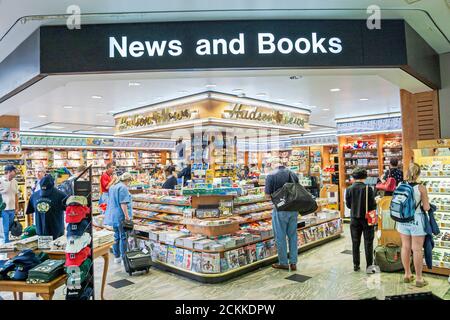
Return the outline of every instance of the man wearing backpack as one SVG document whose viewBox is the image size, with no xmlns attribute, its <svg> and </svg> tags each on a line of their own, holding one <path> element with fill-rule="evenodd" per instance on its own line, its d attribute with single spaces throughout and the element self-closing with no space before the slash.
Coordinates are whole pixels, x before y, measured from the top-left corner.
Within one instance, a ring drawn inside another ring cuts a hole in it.
<svg viewBox="0 0 450 320">
<path fill-rule="evenodd" d="M 297 229 L 298 211 L 278 211 L 274 206 L 272 214 L 272 224 L 278 255 L 279 262 L 272 265 L 273 268 L 287 270 L 296 271 L 297 269 L 298 246 L 297 239 Z M 266 177 L 265 184 L 265 192 L 267 199 L 271 199 L 271 195 L 293 179 L 295 183 L 299 182 L 298 177 L 287 168 L 279 164 L 278 159 L 275 159 L 272 163 L 273 168 L 277 168 Z M 289 260 L 288 262 L 287 249 L 287 245 L 286 238 L 288 238 L 289 250 Z"/>
</svg>

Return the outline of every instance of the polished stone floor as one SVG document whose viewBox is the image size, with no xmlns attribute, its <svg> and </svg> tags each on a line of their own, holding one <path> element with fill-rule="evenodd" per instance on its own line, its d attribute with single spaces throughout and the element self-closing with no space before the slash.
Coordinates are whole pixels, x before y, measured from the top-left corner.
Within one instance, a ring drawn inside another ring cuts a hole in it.
<svg viewBox="0 0 450 320">
<path fill-rule="evenodd" d="M 312 278 L 302 283 L 285 279 L 294 273 L 274 269 L 266 267 L 248 274 L 221 284 L 203 284 L 172 274 L 158 270 L 152 269 L 149 274 L 137 275 L 130 277 L 124 272 L 120 266 L 111 261 L 108 279 L 108 283 L 126 278 L 135 284 L 116 289 L 107 284 L 105 295 L 106 299 L 128 300 L 139 299 L 174 299 L 178 300 L 189 299 L 283 299 L 362 299 L 376 297 L 380 298 L 391 295 L 432 291 L 436 295 L 445 299 L 450 299 L 450 286 L 446 277 L 427 274 L 425 276 L 429 283 L 427 287 L 419 289 L 413 285 L 402 283 L 402 273 L 389 274 L 385 273 L 370 275 L 366 275 L 363 271 L 353 272 L 351 255 L 340 252 L 351 249 L 351 243 L 346 224 L 344 236 L 329 243 L 300 254 L 297 273 L 311 277 Z M 98 299 L 103 259 L 96 259 L 96 294 Z M 64 299 L 61 288 L 55 294 L 54 299 Z M 12 299 L 12 294 L 1 292 L 2 299 Z M 24 299 L 36 299 L 34 294 L 24 294 Z"/>
</svg>

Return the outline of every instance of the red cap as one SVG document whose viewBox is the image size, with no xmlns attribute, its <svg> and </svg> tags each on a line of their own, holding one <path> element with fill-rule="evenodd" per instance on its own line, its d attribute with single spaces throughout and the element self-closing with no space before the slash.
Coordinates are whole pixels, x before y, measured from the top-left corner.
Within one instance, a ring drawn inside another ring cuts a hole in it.
<svg viewBox="0 0 450 320">
<path fill-rule="evenodd" d="M 74 254 L 72 253 L 66 253 L 66 261 L 65 266 L 69 267 L 70 266 L 79 266 L 90 256 L 91 252 L 91 251 L 90 247 L 86 247 L 79 252 Z"/>
<path fill-rule="evenodd" d="M 86 218 L 86 215 L 90 213 L 90 208 L 86 206 L 77 206 L 73 205 L 75 206 L 67 206 L 66 211 L 66 222 L 69 223 L 78 223 L 85 218 Z"/>
</svg>

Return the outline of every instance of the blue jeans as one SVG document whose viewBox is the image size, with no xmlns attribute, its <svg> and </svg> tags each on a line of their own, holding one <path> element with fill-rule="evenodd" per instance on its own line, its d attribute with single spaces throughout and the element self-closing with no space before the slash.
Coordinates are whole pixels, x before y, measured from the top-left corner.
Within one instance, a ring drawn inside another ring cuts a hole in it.
<svg viewBox="0 0 450 320">
<path fill-rule="evenodd" d="M 123 257 L 124 257 L 125 254 L 127 250 L 127 235 L 123 227 L 123 223 L 119 223 L 121 224 L 116 224 L 113 226 L 114 234 L 114 239 L 115 241 L 113 247 L 113 252 L 116 258 Z"/>
<path fill-rule="evenodd" d="M 9 233 L 10 225 L 13 223 L 15 215 L 15 210 L 6 210 L 2 211 L 3 230 L 4 234 L 4 242 L 7 243 L 9 242 Z"/>
<path fill-rule="evenodd" d="M 284 265 L 288 265 L 287 249 L 287 245 L 289 245 L 289 264 L 297 264 L 298 253 L 297 232 L 297 226 L 298 212 L 288 211 L 278 211 L 275 209 L 273 209 L 272 216 L 272 223 L 274 234 L 278 255 L 279 264 Z M 286 238 L 289 240 L 287 244 Z"/>
</svg>

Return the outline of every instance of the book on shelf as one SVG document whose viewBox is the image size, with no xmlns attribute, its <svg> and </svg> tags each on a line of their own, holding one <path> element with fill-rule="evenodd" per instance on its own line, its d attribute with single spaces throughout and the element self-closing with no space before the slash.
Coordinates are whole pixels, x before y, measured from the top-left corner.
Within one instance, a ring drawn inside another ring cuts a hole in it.
<svg viewBox="0 0 450 320">
<path fill-rule="evenodd" d="M 191 250 L 189 250 L 185 249 L 184 251 L 183 264 L 183 268 L 187 270 L 191 270 L 192 266 L 192 258 L 193 254 Z"/>
<path fill-rule="evenodd" d="M 219 273 L 220 271 L 220 254 L 218 253 L 202 253 L 202 272 L 205 273 Z"/>
<path fill-rule="evenodd" d="M 250 263 L 256 262 L 257 261 L 256 248 L 256 244 L 252 244 L 245 247 L 245 249 L 247 256 L 247 261 Z"/>
<path fill-rule="evenodd" d="M 180 248 L 176 248 L 175 265 L 176 266 L 180 268 L 184 267 L 183 266 L 184 256 L 184 249 Z"/>
<path fill-rule="evenodd" d="M 246 253 L 245 252 L 244 248 L 238 248 L 238 256 L 239 266 L 244 266 L 248 264 L 247 257 Z"/>
<path fill-rule="evenodd" d="M 226 251 L 224 255 L 227 261 L 229 269 L 235 269 L 239 267 L 239 254 L 238 250 L 235 249 L 235 250 Z"/>
<path fill-rule="evenodd" d="M 192 271 L 202 273 L 202 253 L 200 252 L 193 252 L 192 257 Z"/>
</svg>

